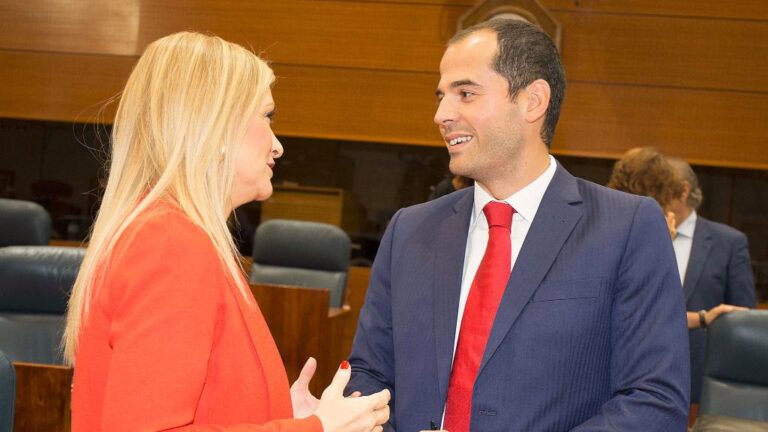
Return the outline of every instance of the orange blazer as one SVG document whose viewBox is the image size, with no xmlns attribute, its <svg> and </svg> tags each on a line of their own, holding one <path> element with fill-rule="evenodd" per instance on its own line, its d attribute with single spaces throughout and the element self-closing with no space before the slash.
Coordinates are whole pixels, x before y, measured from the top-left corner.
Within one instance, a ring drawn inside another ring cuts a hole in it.
<svg viewBox="0 0 768 432">
<path fill-rule="evenodd" d="M 286 373 L 274 341 L 255 301 L 246 302 L 222 265 L 209 237 L 177 208 L 169 203 L 158 203 L 138 217 L 120 236 L 99 280 L 88 318 L 81 332 L 76 356 L 72 403 L 72 432 L 111 431 L 323 431 L 317 416 L 299 420 L 292 419 L 292 409 Z"/>
</svg>

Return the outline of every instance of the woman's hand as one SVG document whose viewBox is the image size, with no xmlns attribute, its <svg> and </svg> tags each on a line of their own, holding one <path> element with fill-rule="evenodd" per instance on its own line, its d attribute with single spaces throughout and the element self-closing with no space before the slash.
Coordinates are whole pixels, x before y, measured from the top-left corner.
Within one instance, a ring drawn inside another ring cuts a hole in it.
<svg viewBox="0 0 768 432">
<path fill-rule="evenodd" d="M 390 413 L 388 403 L 390 399 L 390 393 L 386 389 L 368 396 L 344 397 L 343 392 L 351 376 L 351 370 L 348 362 L 344 361 L 334 377 L 333 381 L 324 391 L 314 414 L 320 418 L 324 432 L 366 432 L 373 431 L 378 432 L 382 431 L 382 425 L 388 421 Z"/>
<path fill-rule="evenodd" d="M 292 403 L 294 417 L 298 419 L 307 417 L 313 414 L 318 408 L 320 400 L 310 393 L 308 386 L 317 368 L 317 362 L 314 358 L 310 357 L 305 364 L 302 369 L 299 376 L 290 388 L 290 392 Z"/>
</svg>

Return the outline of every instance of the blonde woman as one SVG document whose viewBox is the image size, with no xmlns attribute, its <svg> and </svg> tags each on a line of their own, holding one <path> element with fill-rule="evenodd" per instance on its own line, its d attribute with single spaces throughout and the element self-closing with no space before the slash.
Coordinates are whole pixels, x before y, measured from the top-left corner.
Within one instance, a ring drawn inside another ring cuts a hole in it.
<svg viewBox="0 0 768 432">
<path fill-rule="evenodd" d="M 93 228 L 90 243 L 70 300 L 64 342 L 66 359 L 75 366 L 72 406 L 72 431 L 149 431 L 172 430 L 197 431 L 378 431 L 389 416 L 387 391 L 364 397 L 345 398 L 341 395 L 351 372 L 345 361 L 319 401 L 305 387 L 316 366 L 310 359 L 298 382 L 289 390 L 286 374 L 274 342 L 244 278 L 226 222 L 234 208 L 249 201 L 266 199 L 272 192 L 272 169 L 284 150 L 270 128 L 274 107 L 270 87 L 275 77 L 269 67 L 252 52 L 219 38 L 186 32 L 167 36 L 151 44 L 140 58 L 123 91 L 113 128 L 110 172 L 101 209 Z"/>
</svg>

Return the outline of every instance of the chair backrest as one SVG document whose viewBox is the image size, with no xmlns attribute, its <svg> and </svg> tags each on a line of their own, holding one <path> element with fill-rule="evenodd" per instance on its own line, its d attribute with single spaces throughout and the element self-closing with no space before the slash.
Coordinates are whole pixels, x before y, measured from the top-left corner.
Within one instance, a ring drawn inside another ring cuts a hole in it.
<svg viewBox="0 0 768 432">
<path fill-rule="evenodd" d="M 0 198 L 0 233 L 0 247 L 15 245 L 47 245 L 50 237 L 51 219 L 47 211 L 37 203 L 26 201 Z"/>
<path fill-rule="evenodd" d="M 0 249 L 0 348 L 13 361 L 17 361 L 50 364 L 62 364 L 62 359 L 59 347 L 63 327 L 67 301 L 86 249 L 77 248 L 42 246 L 12 246 Z"/>
<path fill-rule="evenodd" d="M 707 349 L 700 407 L 700 416 L 705 414 L 732 417 L 760 421 L 768 421 L 768 311 L 751 310 L 743 312 L 735 312 L 723 315 L 716 320 L 708 331 Z"/>
<path fill-rule="evenodd" d="M 2 351 L 0 351 L 0 432 L 11 432 L 13 429 L 13 425 L 15 401 L 15 372 L 12 364 Z"/>
<path fill-rule="evenodd" d="M 250 274 L 250 283 L 277 284 L 316 288 L 325 288 L 330 290 L 330 307 L 341 307 L 344 299 L 351 251 L 351 242 L 346 233 L 336 226 L 314 222 L 274 219 L 263 223 L 257 228 L 254 236 L 253 265 Z"/>
</svg>

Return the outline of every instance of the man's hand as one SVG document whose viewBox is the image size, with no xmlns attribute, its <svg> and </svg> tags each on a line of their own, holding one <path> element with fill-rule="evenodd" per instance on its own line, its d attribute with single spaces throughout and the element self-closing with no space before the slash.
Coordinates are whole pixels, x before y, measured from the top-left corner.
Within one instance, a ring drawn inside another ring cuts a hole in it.
<svg viewBox="0 0 768 432">
<path fill-rule="evenodd" d="M 709 325 L 716 320 L 719 316 L 723 314 L 728 313 L 735 311 L 745 311 L 750 309 L 744 307 L 724 304 L 720 304 L 706 312 L 705 318 L 707 325 Z"/>
</svg>

